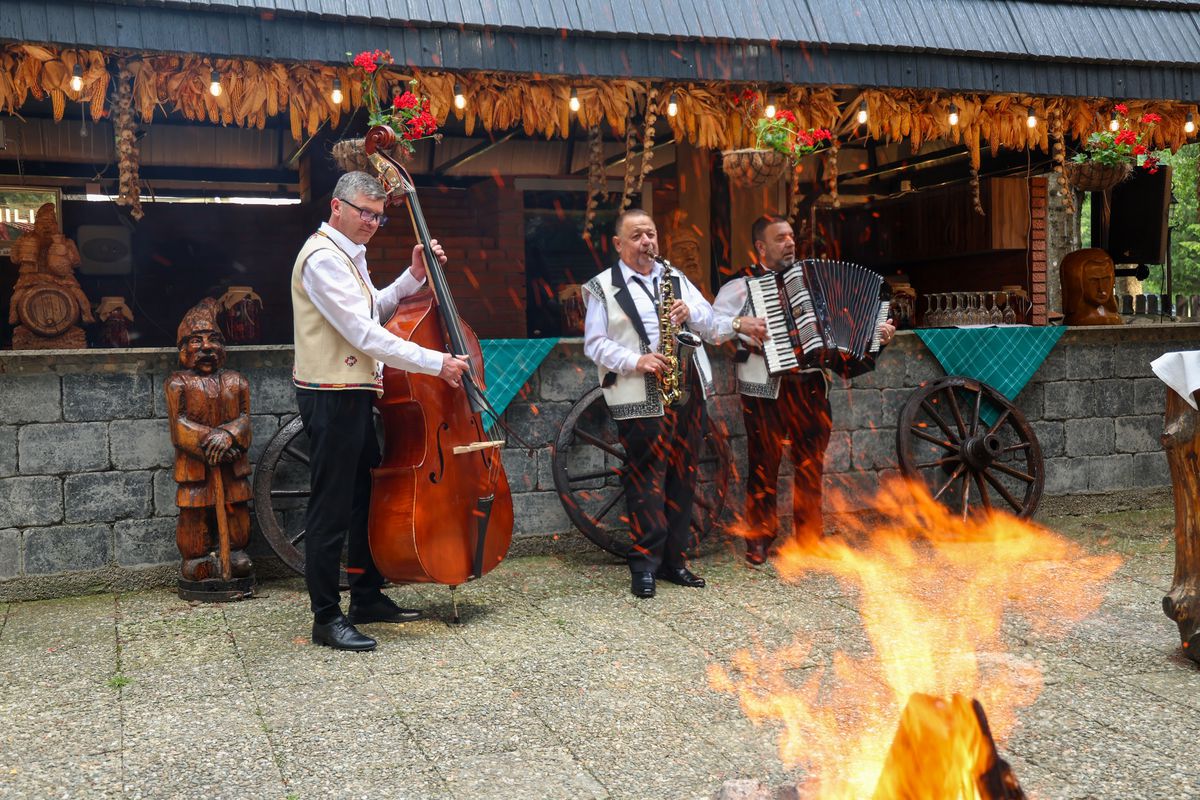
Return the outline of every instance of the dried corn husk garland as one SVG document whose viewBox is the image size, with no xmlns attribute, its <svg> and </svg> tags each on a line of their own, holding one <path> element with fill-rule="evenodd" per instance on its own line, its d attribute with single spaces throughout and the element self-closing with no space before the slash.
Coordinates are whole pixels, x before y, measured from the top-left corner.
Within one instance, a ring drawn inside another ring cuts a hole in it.
<svg viewBox="0 0 1200 800">
<path fill-rule="evenodd" d="M 418 79 L 440 124 L 453 110 L 454 83 L 462 84 L 469 103 L 461 113 L 468 136 L 480 128 L 490 132 L 520 128 L 529 136 L 568 138 L 573 120 L 567 102 L 574 87 L 582 104 L 576 118 L 587 128 L 603 123 L 617 136 L 624 136 L 631 109 L 655 87 L 663 97 L 675 94 L 679 114 L 668 119 L 675 139 L 705 149 L 744 149 L 754 145 L 753 120 L 747 118 L 744 103 L 734 101 L 747 87 L 725 83 L 681 82 L 651 86 L 648 81 L 507 75 L 488 72 L 450 73 L 439 70 L 405 70 L 387 66 L 378 75 L 385 96 L 411 78 Z M 170 55 L 144 55 L 127 63 L 133 78 L 133 107 L 143 122 L 150 122 L 158 112 L 221 124 L 262 128 L 268 118 L 287 113 L 293 138 L 299 141 L 325 124 L 338 125 L 343 115 L 363 106 L 363 97 L 356 70 L 349 65 L 302 64 Z M 1050 153 L 1051 133 L 1046 122 L 1054 111 L 1060 113 L 1063 141 L 1081 141 L 1100 127 L 1113 100 L 1105 98 L 1037 98 L 1018 95 L 946 94 L 931 90 L 867 88 L 859 96 L 868 106 L 867 135 L 883 142 L 909 140 L 915 148 L 933 138 L 964 143 L 977 169 L 983 146 L 992 150 L 1037 148 Z M 35 99 L 50 98 L 56 120 L 62 120 L 66 99 L 88 103 L 94 121 L 107 113 L 109 73 L 106 63 L 116 53 L 23 44 L 0 46 L 0 109 L 16 114 L 32 94 Z M 840 104 L 833 88 L 792 86 L 781 101 L 804 127 L 851 128 L 859 99 Z M 1198 113 L 1194 104 L 1126 100 L 1132 120 L 1151 110 L 1163 119 L 1145 132 L 1144 143 L 1151 149 L 1177 150 L 1189 140 L 1183 126 L 1187 112 Z M 83 89 L 77 94 L 68 87 L 74 64 L 83 66 Z M 220 73 L 224 91 L 216 99 L 207 91 L 211 70 Z M 329 95 L 334 77 L 342 81 L 344 100 L 335 106 Z M 951 101 L 958 107 L 960 124 L 951 127 L 946 116 Z M 1032 108 L 1040 123 L 1031 129 L 1025 123 L 1026 108 Z M 760 104 L 761 91 L 750 86 Z"/>
</svg>

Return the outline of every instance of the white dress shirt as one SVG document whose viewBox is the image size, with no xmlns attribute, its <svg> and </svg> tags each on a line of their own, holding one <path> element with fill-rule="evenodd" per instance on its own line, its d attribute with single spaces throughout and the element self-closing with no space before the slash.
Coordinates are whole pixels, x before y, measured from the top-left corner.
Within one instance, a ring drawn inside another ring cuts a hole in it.
<svg viewBox="0 0 1200 800">
<path fill-rule="evenodd" d="M 338 257 L 326 251 L 320 251 L 309 257 L 302 272 L 302 285 L 315 306 L 331 325 L 356 349 L 393 368 L 430 375 L 439 375 L 443 362 L 442 354 L 397 337 L 385 329 L 380 321 L 388 319 L 402 299 L 417 292 L 425 283 L 412 277 L 410 268 L 390 285 L 380 291 L 373 286 L 367 267 L 365 246 L 356 244 L 327 223 L 322 223 L 319 230 L 350 258 L 374 298 L 375 316 L 370 304 L 363 295 L 358 282 Z"/>
<path fill-rule="evenodd" d="M 748 293 L 745 277 L 738 277 L 729 281 L 722 286 L 713 302 L 713 323 L 711 327 L 711 338 L 705 337 L 711 344 L 721 344 L 733 338 L 735 333 L 731 324 L 734 318 L 742 315 L 742 310 L 745 306 Z M 752 345 L 752 340 L 743 334 L 738 334 L 742 341 Z"/>
<path fill-rule="evenodd" d="M 634 374 L 641 353 L 632 350 L 608 336 L 608 319 L 604 297 L 595 297 L 585 290 L 583 294 L 587 305 L 584 350 L 585 355 L 600 366 L 623 375 Z M 659 350 L 659 314 L 656 299 L 652 298 L 657 283 L 662 284 L 663 267 L 656 262 L 648 276 L 640 275 L 622 261 L 618 261 L 619 268 L 646 332 L 651 353 Z M 713 321 L 713 308 L 687 277 L 680 274 L 681 298 L 690 310 L 686 326 L 706 339 Z"/>
</svg>

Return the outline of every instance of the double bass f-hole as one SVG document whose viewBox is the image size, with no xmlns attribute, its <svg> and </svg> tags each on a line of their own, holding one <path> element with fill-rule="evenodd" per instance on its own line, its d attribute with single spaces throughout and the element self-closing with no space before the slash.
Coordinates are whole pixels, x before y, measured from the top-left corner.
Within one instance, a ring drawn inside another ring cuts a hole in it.
<svg viewBox="0 0 1200 800">
<path fill-rule="evenodd" d="M 444 422 L 437 427 L 436 442 L 436 447 L 439 465 L 436 471 L 430 473 L 430 479 L 432 483 L 439 483 L 444 474 L 446 460 L 442 440 L 442 435 L 444 431 L 449 430 L 449 425 Z"/>
</svg>

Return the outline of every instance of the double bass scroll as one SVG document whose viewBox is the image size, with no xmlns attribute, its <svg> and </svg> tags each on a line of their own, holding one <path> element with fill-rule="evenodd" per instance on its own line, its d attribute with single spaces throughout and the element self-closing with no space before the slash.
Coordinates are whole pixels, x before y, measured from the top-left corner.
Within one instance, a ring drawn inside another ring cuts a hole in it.
<svg viewBox="0 0 1200 800">
<path fill-rule="evenodd" d="M 403 299 L 385 326 L 391 333 L 428 349 L 465 357 L 471 362 L 461 387 L 452 387 L 438 377 L 384 368 L 384 395 L 376 402 L 384 427 L 384 447 L 380 466 L 374 469 L 369 525 L 371 555 L 383 575 L 392 582 L 431 582 L 454 586 L 486 574 L 504 558 L 511 543 L 513 523 L 512 497 L 500 455 L 501 441 L 488 441 L 480 414 L 485 407 L 483 361 L 477 336 L 459 314 L 445 273 L 433 252 L 430 235 L 411 175 L 386 152 L 396 143 L 393 131 L 378 125 L 366 134 L 366 151 L 394 205 L 404 201 L 425 259 L 428 289 Z"/>
</svg>

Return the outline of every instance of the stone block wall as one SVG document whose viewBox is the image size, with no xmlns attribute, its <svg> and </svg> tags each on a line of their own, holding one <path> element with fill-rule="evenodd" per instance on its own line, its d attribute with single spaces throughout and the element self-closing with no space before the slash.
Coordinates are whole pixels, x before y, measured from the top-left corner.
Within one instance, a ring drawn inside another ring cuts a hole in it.
<svg viewBox="0 0 1200 800">
<path fill-rule="evenodd" d="M 174 582 L 176 564 L 173 453 L 166 424 L 162 382 L 176 364 L 174 350 L 123 350 L 0 354 L 0 598 L 38 595 L 38 584 L 71 587 L 123 584 L 155 566 L 158 583 Z M 1163 352 L 1200 347 L 1200 325 L 1166 325 L 1118 329 L 1069 330 L 1016 401 L 1035 429 L 1046 459 L 1046 496 L 1164 489 L 1171 482 L 1159 441 L 1166 389 L 1150 372 L 1149 362 Z M 865 499 L 881 476 L 896 473 L 895 430 L 901 407 L 918 384 L 944 373 L 916 336 L 903 332 L 885 353 L 874 372 L 832 388 L 834 427 L 826 462 L 827 485 Z M 505 413 L 506 422 L 535 449 L 531 454 L 512 443 L 502 452 L 514 498 L 517 538 L 563 534 L 571 528 L 553 485 L 551 445 L 573 402 L 596 384 L 596 371 L 583 357 L 579 340 L 564 340 L 550 354 Z M 281 423 L 295 413 L 290 347 L 231 348 L 229 366 L 243 372 L 252 384 L 253 462 Z M 718 391 L 710 406 L 711 415 L 728 426 L 734 458 L 744 465 L 745 441 L 728 354 L 713 353 Z M 728 508 L 741 510 L 742 488 L 734 485 Z M 786 479 L 781 484 L 782 509 L 790 508 Z M 73 585 L 47 578 L 82 575 Z M 257 534 L 251 551 L 266 553 Z"/>
</svg>

